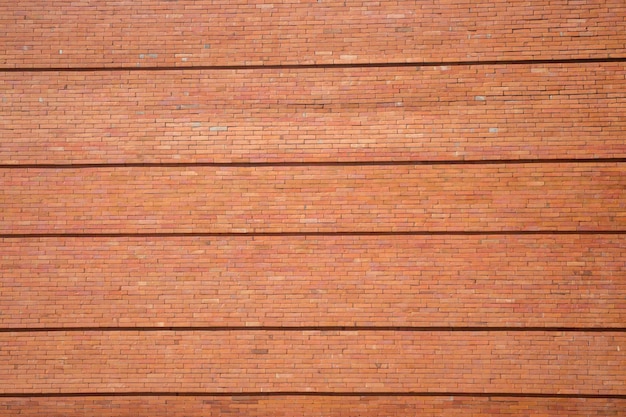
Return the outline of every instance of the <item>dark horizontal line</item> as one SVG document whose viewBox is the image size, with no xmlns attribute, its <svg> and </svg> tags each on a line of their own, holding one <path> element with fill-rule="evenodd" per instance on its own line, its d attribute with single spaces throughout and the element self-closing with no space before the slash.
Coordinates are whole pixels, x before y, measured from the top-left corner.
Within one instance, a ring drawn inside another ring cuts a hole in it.
<svg viewBox="0 0 626 417">
<path fill-rule="evenodd" d="M 52 332 L 162 332 L 168 331 L 189 332 L 212 332 L 235 331 L 256 332 L 273 331 L 296 332 L 310 331 L 331 332 L 349 332 L 353 331 L 368 332 L 384 331 L 407 332 L 588 332 L 595 333 L 618 332 L 626 332 L 626 327 L 560 327 L 550 326 L 546 327 L 532 326 L 527 327 L 499 326 L 158 326 L 148 327 L 144 326 L 138 327 L 127 326 L 119 327 L 112 326 L 94 327 L 32 327 L 0 328 L 0 333 L 29 333 Z"/>
<path fill-rule="evenodd" d="M 504 236 L 527 235 L 619 235 L 626 234 L 626 230 L 538 230 L 472 231 L 452 231 L 404 231 L 354 232 L 347 231 L 339 232 L 219 232 L 188 232 L 116 233 L 0 233 L 0 238 L 5 239 L 61 238 L 142 238 L 199 237 L 291 237 L 320 237 L 361 236 L 365 237 L 388 236 Z"/>
<path fill-rule="evenodd" d="M 341 63 L 297 64 L 214 65 L 178 66 L 121 66 L 99 67 L 30 67 L 0 68 L 0 72 L 88 72 L 139 71 L 193 71 L 224 70 L 278 70 L 301 69 L 331 69 L 354 68 L 380 68 L 405 67 L 467 66 L 510 65 L 555 64 L 619 63 L 626 62 L 626 57 L 607 57 L 603 58 L 581 58 L 559 59 L 529 59 L 493 60 L 432 61 L 424 62 L 415 61 L 405 62 Z"/>
<path fill-rule="evenodd" d="M 321 391 L 314 392 L 306 391 L 280 391 L 226 392 L 208 392 L 204 391 L 194 392 L 151 392 L 135 391 L 133 392 L 46 392 L 28 393 L 0 393 L 0 398 L 58 398 L 113 397 L 233 397 L 237 398 L 244 397 L 281 397 L 290 396 L 313 397 L 463 397 L 486 398 L 532 398 L 575 399 L 626 399 L 626 394 L 609 394 L 567 393 L 563 394 L 555 393 L 540 393 L 500 392 L 441 392 L 405 391 L 401 392 L 387 391 L 345 392 Z"/>
<path fill-rule="evenodd" d="M 101 168 L 164 168 L 215 167 L 225 168 L 260 167 L 303 167 L 310 166 L 314 167 L 327 166 L 406 166 L 429 165 L 493 165 L 516 164 L 541 164 L 576 163 L 580 164 L 591 163 L 626 163 L 626 157 L 608 157 L 606 158 L 554 158 L 520 159 L 474 160 L 414 160 L 380 161 L 371 160 L 365 161 L 318 161 L 302 162 L 286 161 L 264 162 L 167 162 L 163 163 L 153 162 L 101 163 L 70 163 L 36 164 L 0 164 L 0 169 L 78 169 Z"/>
</svg>

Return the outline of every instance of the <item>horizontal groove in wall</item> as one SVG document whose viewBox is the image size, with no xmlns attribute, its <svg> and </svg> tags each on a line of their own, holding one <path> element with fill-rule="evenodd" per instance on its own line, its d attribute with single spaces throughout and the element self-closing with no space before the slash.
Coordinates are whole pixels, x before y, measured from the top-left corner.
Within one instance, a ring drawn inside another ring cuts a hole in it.
<svg viewBox="0 0 626 417">
<path fill-rule="evenodd" d="M 42 327 L 0 328 L 0 333 L 78 332 L 105 332 L 109 331 L 122 332 L 158 332 L 171 331 L 180 332 L 184 331 L 205 332 L 239 331 L 248 332 L 280 331 L 291 332 L 317 331 L 324 332 L 350 332 L 354 331 L 365 332 L 387 331 L 398 332 L 431 332 L 435 331 L 448 332 L 586 332 L 593 333 L 616 332 L 626 332 L 626 327 L 500 327 L 455 327 L 433 326 L 225 326 L 201 327 L 179 326 L 165 326 L 161 327 Z"/>
<path fill-rule="evenodd" d="M 538 230 L 526 230 L 492 231 L 487 230 L 477 231 L 429 231 L 349 232 L 282 232 L 210 233 L 201 232 L 197 233 L 179 233 L 175 232 L 169 233 L 4 233 L 0 234 L 0 238 L 5 239 L 57 238 L 69 237 L 74 238 L 100 238 L 151 237 L 157 238 L 166 237 L 256 237 L 323 236 L 440 236 L 463 236 L 536 235 L 617 235 L 626 234 L 626 230 L 556 230 L 552 231 Z"/>
<path fill-rule="evenodd" d="M 457 66 L 509 65 L 552 64 L 577 64 L 600 63 L 611 63 L 626 62 L 626 57 L 607 57 L 605 58 L 552 59 L 497 60 L 438 61 L 434 62 L 421 62 L 417 61 L 407 62 L 387 62 L 342 64 L 338 63 L 314 64 L 295 64 L 215 65 L 177 66 L 147 66 L 141 67 L 133 66 L 97 67 L 34 67 L 0 68 L 0 72 L 103 72 L 126 71 L 194 71 L 217 70 L 247 70 L 270 69 L 288 70 L 293 69 L 315 69 L 338 68 L 375 68 Z"/>
<path fill-rule="evenodd" d="M 626 394 L 576 394 L 544 393 L 494 392 L 401 392 L 389 391 L 365 392 L 289 391 L 219 392 L 139 392 L 94 392 L 90 393 L 76 392 L 6 393 L 0 393 L 0 398 L 66 398 L 89 397 L 208 397 L 271 397 L 294 396 L 321 397 L 388 397 L 392 396 L 399 397 L 465 397 L 488 398 L 534 398 L 589 399 L 626 399 Z"/>
<path fill-rule="evenodd" d="M 404 166 L 427 165 L 478 165 L 519 164 L 547 164 L 570 163 L 626 163 L 626 158 L 590 158 L 538 159 L 509 159 L 487 160 L 425 160 L 421 161 L 415 160 L 385 161 L 328 161 L 294 162 L 287 161 L 281 162 L 241 162 L 223 163 L 215 162 L 161 163 L 83 163 L 61 164 L 0 164 L 0 169 L 73 169 L 106 168 L 161 168 L 214 167 L 231 167 L 235 168 L 254 167 L 286 167 L 353 166 Z"/>
</svg>

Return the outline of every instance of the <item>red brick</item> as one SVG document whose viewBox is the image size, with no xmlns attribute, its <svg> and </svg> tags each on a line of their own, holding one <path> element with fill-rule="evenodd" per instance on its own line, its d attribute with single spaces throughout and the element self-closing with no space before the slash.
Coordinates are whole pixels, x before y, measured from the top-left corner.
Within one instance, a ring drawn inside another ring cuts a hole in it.
<svg viewBox="0 0 626 417">
<path fill-rule="evenodd" d="M 405 68 L 314 69 L 225 71 L 57 72 L 2 74 L 3 101 L 0 105 L 0 133 L 7 140 L 0 149 L 0 164 L 62 163 L 261 162 L 327 161 L 468 160 L 626 157 L 626 145 L 622 134 L 626 127 L 626 66 L 622 63 L 556 65 L 552 64 Z"/>
<path fill-rule="evenodd" d="M 217 326 L 413 326 L 622 327 L 626 319 L 626 283 L 624 279 L 626 242 L 624 235 L 394 236 L 155 237 L 2 239 L 0 245 L 3 290 L 0 294 L 0 327 Z"/>
<path fill-rule="evenodd" d="M 379 417 L 410 415 L 433 417 L 447 416 L 454 417 L 484 417 L 496 415 L 506 416 L 535 415 L 550 417 L 596 417 L 619 416 L 626 407 L 626 400 L 620 399 L 527 398 L 511 397 L 473 398 L 458 396 L 430 397 L 384 396 L 269 396 L 219 397 L 209 396 L 162 397 L 145 397 L 138 396 L 124 397 L 34 398 L 0 398 L 0 410 L 4 416 L 41 417 L 57 416 L 72 417 L 83 417 L 86 410 L 101 417 L 196 417 L 234 415 L 244 415 L 253 417 L 324 416 L 337 417 L 352 415 Z"/>
<path fill-rule="evenodd" d="M 135 67 L 209 65 L 253 65 L 397 62 L 443 62 L 493 60 L 607 58 L 624 55 L 626 42 L 625 7 L 622 0 L 579 2 L 560 0 L 505 1 L 497 0 L 486 3 L 435 2 L 338 0 L 273 2 L 250 0 L 225 1 L 191 0 L 169 2 L 146 0 L 131 2 L 101 1 L 96 4 L 78 3 L 71 0 L 56 0 L 54 6 L 40 0 L 0 3 L 0 25 L 3 29 L 0 62 L 3 67 Z"/>
<path fill-rule="evenodd" d="M 41 2 L 30 1 L 0 3 L 0 186 L 0 250 L 0 415 L 223 415 L 623 415 L 626 377 L 624 358 L 624 156 L 625 7 L 622 1 L 431 2 L 306 0 L 272 4 L 260 0 L 230 1 Z M 432 331 L 305 331 L 301 326 L 428 326 Z M 125 325 L 129 331 L 19 331 L 28 327 Z M 274 330 L 192 331 L 193 326 L 275 326 Z M 24 164 L 103 164 L 102 168 L 28 169 Z M 168 392 L 170 396 L 94 397 L 95 393 L 142 393 Z M 187 331 L 149 331 L 139 326 L 167 326 L 190 326 Z M 262 392 L 312 393 L 292 396 L 230 395 Z M 224 166 L 158 166 L 176 163 L 220 163 Z M 189 231 L 219 235 L 172 236 Z M 49 392 L 90 395 L 45 397 Z M 406 160 L 436 164 L 399 165 Z M 470 325 L 483 331 L 458 331 Z M 536 163 L 501 163 L 521 159 Z"/>
<path fill-rule="evenodd" d="M 0 393 L 72 392 L 76 393 L 173 392 L 295 392 L 445 392 L 540 393 L 618 395 L 624 392 L 626 381 L 623 371 L 626 361 L 620 350 L 626 342 L 624 332 L 590 333 L 578 332 L 497 332 L 297 331 L 268 331 L 243 333 L 236 331 L 132 331 L 126 332 L 111 331 L 61 332 L 36 333 L 0 333 L 0 373 L 5 376 L 0 382 Z M 268 354 L 253 353 L 257 349 L 268 349 Z"/>
<path fill-rule="evenodd" d="M 623 230 L 625 225 L 623 203 L 626 186 L 625 165 L 617 163 L 562 163 L 548 164 L 459 165 L 266 167 L 120 168 L 2 170 L 0 180 L 5 190 L 4 200 L 0 202 L 0 230 L 13 233 L 83 233 L 202 232 L 220 233 L 271 232 L 482 231 L 523 230 L 530 231 Z"/>
</svg>

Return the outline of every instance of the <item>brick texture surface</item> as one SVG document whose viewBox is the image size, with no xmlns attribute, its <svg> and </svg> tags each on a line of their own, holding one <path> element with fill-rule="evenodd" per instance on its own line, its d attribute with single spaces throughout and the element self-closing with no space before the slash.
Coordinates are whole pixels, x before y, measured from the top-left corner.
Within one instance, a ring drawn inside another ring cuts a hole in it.
<svg viewBox="0 0 626 417">
<path fill-rule="evenodd" d="M 491 392 L 598 394 L 619 394 L 624 392 L 626 359 L 620 350 L 626 343 L 626 336 L 622 333 L 546 332 L 441 332 L 279 331 L 272 330 L 260 332 L 214 331 L 209 332 L 137 331 L 127 332 L 114 331 L 26 333 L 0 333 L 0 372 L 7 377 L 0 381 L 0 390 L 25 393 L 42 392 L 166 392 L 206 390 L 214 392 L 303 391 L 374 392 L 378 391 Z"/>
<path fill-rule="evenodd" d="M 267 237 L 73 238 L 5 239 L 0 242 L 0 266 L 4 279 L 0 302 L 3 307 L 0 326 L 10 328 L 23 327 L 198 326 L 488 326 L 621 327 L 626 313 L 626 284 L 624 280 L 626 237 L 622 235 L 545 235 L 534 236 L 277 236 Z"/>
<path fill-rule="evenodd" d="M 6 416 L 43 417 L 83 417 L 86 410 L 104 417 L 135 417 L 140 414 L 155 417 L 215 417 L 227 415 L 262 417 L 320 416 L 341 417 L 348 415 L 363 415 L 377 417 L 416 415 L 431 417 L 449 416 L 454 417 L 477 417 L 535 415 L 549 417 L 602 417 L 623 415 L 620 410 L 626 409 L 626 399 L 518 398 L 511 397 L 471 398 L 453 395 L 440 397 L 374 396 L 323 396 L 307 397 L 286 395 L 273 397 L 257 397 L 253 396 L 233 397 L 197 396 L 173 397 L 131 397 L 111 398 L 89 397 L 54 399 L 41 398 L 17 399 L 0 399 L 0 411 Z"/>
<path fill-rule="evenodd" d="M 281 2 L 269 2 L 264 0 L 210 1 L 206 0 L 118 2 L 109 0 L 91 4 L 66 0 L 57 0 L 52 8 L 40 0 L 1 3 L 0 27 L 4 27 L 4 47 L 0 60 L 3 67 L 60 67 L 230 65 L 247 65 L 400 62 L 575 58 L 607 58 L 626 54 L 626 7 L 622 0 L 569 1 L 565 0 L 495 0 L 487 3 L 440 1 L 431 0 L 417 3 L 413 1 L 309 0 Z"/>
<path fill-rule="evenodd" d="M 97 168 L 77 171 L 64 169 L 50 170 L 45 169 L 7 170 L 0 172 L 5 198 L 0 204 L 0 230 L 23 233 L 62 232 L 68 233 L 121 232 L 193 232 L 236 233 L 255 232 L 451 231 L 552 230 L 620 230 L 625 223 L 626 166 L 618 163 L 564 164 L 519 164 L 476 166 L 440 165 L 380 166 L 233 167 L 153 168 Z"/>
<path fill-rule="evenodd" d="M 626 408 L 626 112 L 626 5 L 623 0 L 425 1 L 303 0 L 53 1 L 0 2 L 0 396 L 1 416 L 215 416 L 228 415 L 623 416 Z"/>
<path fill-rule="evenodd" d="M 626 130 L 626 67 L 624 63 L 558 64 L 415 67 L 399 68 L 279 69 L 226 71 L 54 72 L 33 73 L 21 72 L 3 74 L 0 133 L 5 139 L 0 145 L 0 164 L 41 163 L 276 162 L 313 161 L 473 160 L 625 157 L 626 149 L 622 131 Z"/>
</svg>

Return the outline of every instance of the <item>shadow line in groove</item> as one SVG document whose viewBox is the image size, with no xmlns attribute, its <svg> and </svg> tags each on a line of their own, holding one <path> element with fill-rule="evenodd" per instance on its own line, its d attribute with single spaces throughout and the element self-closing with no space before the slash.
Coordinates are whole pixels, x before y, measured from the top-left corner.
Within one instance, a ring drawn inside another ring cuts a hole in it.
<svg viewBox="0 0 626 417">
<path fill-rule="evenodd" d="M 357 232 L 344 231 L 332 232 L 251 232 L 163 232 L 109 233 L 105 232 L 99 233 L 0 233 L 0 239 L 27 239 L 48 238 L 52 239 L 65 238 L 169 238 L 180 237 L 185 238 L 230 237 L 234 238 L 275 237 L 360 237 L 427 236 L 519 236 L 548 235 L 616 235 L 626 234 L 626 230 L 514 230 L 492 231 L 487 230 L 481 231 L 399 231 Z"/>
<path fill-rule="evenodd" d="M 147 392 L 138 391 L 134 392 L 73 392 L 61 393 L 57 392 L 43 393 L 0 393 L 0 398 L 55 398 L 114 397 L 231 397 L 278 397 L 291 396 L 314 397 L 463 397 L 486 398 L 524 398 L 569 399 L 621 399 L 626 400 L 626 394 L 593 394 L 585 393 L 573 394 L 545 393 L 495 392 L 422 392 L 418 391 L 402 392 L 387 391 L 369 392 L 336 392 L 320 391 L 316 392 L 304 391 L 233 392 Z"/>
<path fill-rule="evenodd" d="M 626 163 L 626 158 L 620 157 L 605 157 L 603 158 L 559 158 L 495 159 L 479 160 L 481 159 L 461 160 L 385 160 L 378 161 L 374 160 L 354 161 L 316 161 L 302 162 L 286 161 L 264 162 L 166 162 L 162 163 L 154 162 L 100 163 L 66 163 L 44 164 L 0 164 L 0 169 L 87 169 L 110 168 L 182 168 L 205 167 L 226 168 L 305 167 L 334 167 L 367 166 L 428 166 L 451 165 L 511 165 L 534 164 L 582 164 L 615 163 Z"/>
<path fill-rule="evenodd" d="M 0 328 L 0 333 L 30 333 L 53 332 L 173 332 L 222 332 L 226 331 L 241 332 L 265 332 L 269 331 L 298 332 L 309 331 L 332 332 L 349 332 L 353 331 L 368 332 L 386 331 L 405 332 L 530 332 L 584 332 L 591 333 L 626 332 L 626 327 L 570 327 L 548 326 L 544 327 L 536 326 L 412 326 L 158 326 L 80 326 L 72 327 L 52 326 L 50 327 L 28 327 Z"/>
<path fill-rule="evenodd" d="M 130 72 L 145 71 L 185 71 L 266 70 L 328 69 L 375 68 L 412 67 L 465 66 L 521 65 L 546 64 L 577 64 L 600 63 L 615 63 L 626 62 L 626 57 L 606 57 L 602 58 L 576 58 L 554 59 L 520 59 L 498 60 L 427 61 L 423 62 L 418 61 L 388 62 L 340 63 L 296 64 L 269 64 L 239 65 L 205 65 L 183 66 L 125 66 L 75 67 L 18 67 L 10 68 L 6 67 L 0 68 L 0 72 L 98 72 L 113 72 L 126 71 Z"/>
</svg>

